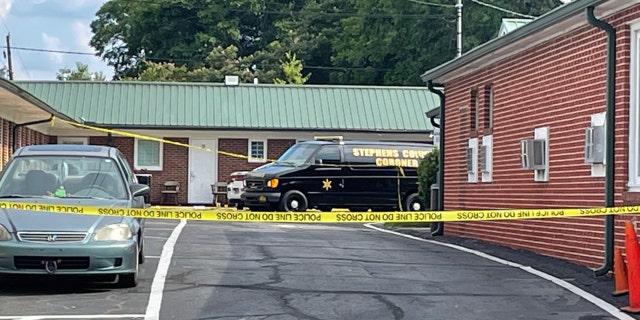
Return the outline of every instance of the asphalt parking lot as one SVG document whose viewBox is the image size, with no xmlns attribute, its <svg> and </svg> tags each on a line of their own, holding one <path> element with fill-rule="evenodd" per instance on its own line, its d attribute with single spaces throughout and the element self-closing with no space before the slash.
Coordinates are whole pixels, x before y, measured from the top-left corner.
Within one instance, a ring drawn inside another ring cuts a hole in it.
<svg viewBox="0 0 640 320">
<path fill-rule="evenodd" d="M 598 305 L 550 281 L 504 264 L 448 247 L 398 236 L 358 225 L 319 225 L 190 222 L 149 220 L 146 232 L 147 258 L 142 267 L 140 286 L 132 289 L 115 289 L 108 284 L 44 277 L 21 277 L 2 283 L 0 291 L 0 319 L 308 319 L 582 319 L 618 319 Z"/>
</svg>

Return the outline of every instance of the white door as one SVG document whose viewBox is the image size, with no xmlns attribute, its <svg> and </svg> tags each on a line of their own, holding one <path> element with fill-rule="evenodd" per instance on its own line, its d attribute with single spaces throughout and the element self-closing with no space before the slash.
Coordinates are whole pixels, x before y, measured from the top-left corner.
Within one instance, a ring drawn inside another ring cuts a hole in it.
<svg viewBox="0 0 640 320">
<path fill-rule="evenodd" d="M 212 151 L 207 151 L 194 148 L 189 148 L 189 172 L 188 199 L 189 203 L 196 204 L 211 204 L 213 201 L 213 196 L 211 190 L 211 184 L 215 184 L 217 177 L 217 145 L 216 140 L 210 139 L 191 139 L 189 143 L 193 146 L 199 146 L 210 149 Z"/>
</svg>

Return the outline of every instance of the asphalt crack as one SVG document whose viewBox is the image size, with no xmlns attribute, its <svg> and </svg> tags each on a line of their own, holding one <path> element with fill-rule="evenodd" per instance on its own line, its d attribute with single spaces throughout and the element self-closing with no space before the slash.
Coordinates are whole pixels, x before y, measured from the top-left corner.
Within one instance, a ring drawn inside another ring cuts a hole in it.
<svg viewBox="0 0 640 320">
<path fill-rule="evenodd" d="M 404 319 L 404 312 L 402 309 L 382 295 L 374 295 L 373 297 L 384 304 L 389 308 L 392 313 L 394 317 L 394 320 L 399 320 Z"/>
</svg>

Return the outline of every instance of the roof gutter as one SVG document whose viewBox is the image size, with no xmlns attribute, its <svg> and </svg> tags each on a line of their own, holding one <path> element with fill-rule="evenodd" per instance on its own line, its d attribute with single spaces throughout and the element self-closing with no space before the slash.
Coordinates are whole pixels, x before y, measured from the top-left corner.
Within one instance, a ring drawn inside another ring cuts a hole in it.
<svg viewBox="0 0 640 320">
<path fill-rule="evenodd" d="M 594 6 L 587 6 L 586 13 L 589 24 L 607 32 L 607 55 L 606 88 L 606 123 L 605 127 L 606 131 L 606 148 L 605 202 L 606 207 L 614 207 L 615 183 L 615 125 L 615 87 L 616 83 L 615 79 L 616 69 L 616 31 L 614 27 L 602 20 L 597 19 L 594 14 Z M 605 255 L 603 265 L 594 271 L 596 276 L 601 276 L 607 274 L 612 268 L 613 262 L 614 240 L 614 215 L 605 215 Z"/>
<path fill-rule="evenodd" d="M 23 123 L 19 124 L 15 124 L 12 129 L 12 147 L 13 147 L 12 151 L 15 152 L 17 148 L 17 143 L 18 129 L 25 126 L 32 125 L 40 124 L 44 123 L 51 122 L 54 116 L 52 115 L 49 119 L 39 120 Z"/>
<path fill-rule="evenodd" d="M 430 79 L 428 82 L 428 90 L 439 96 L 440 100 L 439 112 L 440 116 L 439 131 L 440 136 L 439 147 L 439 159 L 438 164 L 439 166 L 437 180 L 438 184 L 437 211 L 444 211 L 444 192 L 445 188 L 444 169 L 445 132 L 445 114 L 444 110 L 445 102 L 445 96 L 444 91 L 435 89 L 435 87 L 443 87 L 443 85 L 434 83 Z M 432 232 L 432 236 L 439 235 L 443 235 L 444 231 L 444 222 L 436 222 L 434 227 L 431 228 Z M 431 120 L 433 124 L 433 116 Z"/>
<path fill-rule="evenodd" d="M 437 79 L 482 57 L 498 49 L 502 49 L 506 45 L 522 39 L 551 26 L 565 18 L 582 13 L 585 8 L 598 5 L 609 0 L 579 0 L 561 6 L 517 29 L 505 35 L 489 41 L 484 44 L 473 49 L 467 53 L 447 63 L 438 66 L 422 74 L 421 77 L 424 82 L 431 80 L 437 81 Z"/>
</svg>

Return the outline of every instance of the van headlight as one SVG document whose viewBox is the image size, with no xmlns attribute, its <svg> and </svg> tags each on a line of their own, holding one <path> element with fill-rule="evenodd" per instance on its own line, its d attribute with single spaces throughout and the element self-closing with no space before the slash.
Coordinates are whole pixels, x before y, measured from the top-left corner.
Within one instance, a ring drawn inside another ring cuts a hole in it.
<svg viewBox="0 0 640 320">
<path fill-rule="evenodd" d="M 0 224 L 0 241 L 8 241 L 12 239 L 10 232 L 8 231 L 4 225 Z"/>
<path fill-rule="evenodd" d="M 95 234 L 94 239 L 96 241 L 120 241 L 129 239 L 133 236 L 131 230 L 127 224 L 113 224 L 102 228 Z"/>
<path fill-rule="evenodd" d="M 274 178 L 275 179 L 271 179 L 267 182 L 267 186 L 271 188 L 276 188 L 278 186 L 279 180 Z"/>
</svg>

